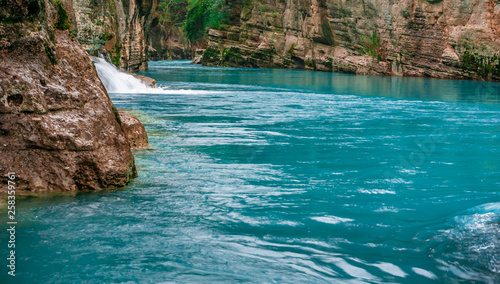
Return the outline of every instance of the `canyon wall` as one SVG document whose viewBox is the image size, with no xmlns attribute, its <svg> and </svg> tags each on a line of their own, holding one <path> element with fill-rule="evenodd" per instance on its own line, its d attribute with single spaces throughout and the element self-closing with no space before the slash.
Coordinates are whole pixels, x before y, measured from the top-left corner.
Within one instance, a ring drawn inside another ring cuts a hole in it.
<svg viewBox="0 0 500 284">
<path fill-rule="evenodd" d="M 70 32 L 75 35 L 78 40 L 88 53 L 96 55 L 99 51 L 107 53 L 112 63 L 121 69 L 127 71 L 147 70 L 147 46 L 145 36 L 153 23 L 153 17 L 157 2 L 156 0 L 150 0 L 146 1 L 138 0 L 62 0 L 63 7 L 70 14 L 71 22 L 71 28 Z"/>
<path fill-rule="evenodd" d="M 108 96 L 87 53 L 78 42 L 73 26 L 76 20 L 70 10 L 64 8 L 72 6 L 58 1 L 40 0 L 0 0 L 0 78 L 0 191 L 7 191 L 7 172 L 16 172 L 16 186 L 17 190 L 42 191 L 95 190 L 125 186 L 136 173 L 135 165 L 129 142 L 123 131 L 120 116 Z"/>
<path fill-rule="evenodd" d="M 500 81 L 500 0 L 404 0 L 400 1 L 386 0 L 241 0 L 231 2 L 237 6 L 236 13 L 238 20 L 219 30 L 211 29 L 208 33 L 208 44 L 201 61 L 203 65 L 214 66 L 266 67 L 273 68 L 294 68 L 363 74 L 490 80 Z"/>
<path fill-rule="evenodd" d="M 169 7 L 166 1 L 148 0 L 75 0 L 65 5 L 69 13 L 74 14 L 73 28 L 71 32 L 75 34 L 78 40 L 89 54 L 98 55 L 98 53 L 106 53 L 106 58 L 122 70 L 131 72 L 147 70 L 147 60 L 192 59 L 193 49 L 184 34 L 181 23 L 185 15 L 185 10 L 188 2 L 182 2 L 183 5 Z"/>
<path fill-rule="evenodd" d="M 152 24 L 146 32 L 148 51 L 147 55 L 149 60 L 161 60 L 184 59 L 189 59 L 193 58 L 194 51 L 196 47 L 192 46 L 190 42 L 187 38 L 183 28 L 188 7 L 188 0 L 158 0 L 159 2 L 152 16 Z"/>
<path fill-rule="evenodd" d="M 186 38 L 181 26 L 162 24 L 158 24 L 148 32 L 148 60 L 164 60 L 187 59 L 192 59 L 195 48 L 189 42 Z"/>
</svg>

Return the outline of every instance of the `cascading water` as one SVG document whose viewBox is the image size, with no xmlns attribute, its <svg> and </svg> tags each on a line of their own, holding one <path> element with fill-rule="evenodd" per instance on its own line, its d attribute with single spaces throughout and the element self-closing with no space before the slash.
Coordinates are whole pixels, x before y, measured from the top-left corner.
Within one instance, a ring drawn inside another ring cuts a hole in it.
<svg viewBox="0 0 500 284">
<path fill-rule="evenodd" d="M 98 75 L 106 89 L 108 93 L 118 94 L 122 93 L 123 94 L 163 94 L 196 95 L 201 95 L 209 93 L 220 93 L 220 92 L 211 90 L 209 91 L 192 90 L 183 88 L 179 89 L 172 89 L 169 87 L 164 86 L 156 87 L 150 87 L 135 77 L 130 74 L 120 71 L 116 67 L 105 60 L 102 54 L 97 57 L 91 56 L 98 74 Z"/>
<path fill-rule="evenodd" d="M 110 93 L 144 93 L 153 92 L 156 90 L 150 87 L 145 84 L 140 80 L 131 75 L 124 72 L 119 71 L 115 66 L 109 63 L 103 58 L 95 57 L 91 57 L 93 61 L 98 74 L 107 91 Z"/>
</svg>

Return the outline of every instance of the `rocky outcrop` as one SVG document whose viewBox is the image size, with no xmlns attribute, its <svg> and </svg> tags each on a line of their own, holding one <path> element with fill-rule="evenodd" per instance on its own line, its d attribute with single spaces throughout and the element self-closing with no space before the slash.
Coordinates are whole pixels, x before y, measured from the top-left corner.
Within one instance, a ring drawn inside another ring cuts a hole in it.
<svg viewBox="0 0 500 284">
<path fill-rule="evenodd" d="M 131 75 L 136 78 L 140 80 L 145 84 L 150 87 L 155 87 L 157 83 L 157 81 L 155 79 L 145 76 L 137 74 L 132 73 L 128 73 Z"/>
<path fill-rule="evenodd" d="M 19 0 L 0 7 L 0 190 L 5 191 L 7 187 L 7 172 L 16 172 L 16 186 L 18 190 L 40 191 L 97 190 L 125 186 L 136 174 L 134 159 L 126 137 L 123 133 L 120 116 L 110 100 L 98 76 L 90 58 L 71 31 L 72 15 L 64 9 L 65 5 L 58 1 L 40 0 Z"/>
<path fill-rule="evenodd" d="M 192 59 L 194 49 L 186 38 L 181 26 L 159 24 L 151 29 L 148 34 L 148 60 L 164 60 L 187 59 Z"/>
<path fill-rule="evenodd" d="M 468 1 L 452 0 L 423 1 L 411 0 L 396 1 L 386 0 L 258 0 L 254 1 L 236 1 L 234 13 L 239 16 L 239 21 L 220 30 L 209 29 L 208 46 L 202 58 L 202 64 L 212 66 L 222 66 L 294 68 L 362 74 L 368 74 L 492 80 L 500 81 L 500 2 L 496 0 L 472 0 Z"/>
<path fill-rule="evenodd" d="M 100 49 L 104 49 L 110 56 L 111 62 L 122 70 L 134 72 L 147 69 L 146 39 L 145 35 L 152 25 L 152 20 L 151 16 L 155 9 L 157 1 L 113 0 L 104 0 L 100 1 L 86 0 L 61 0 L 64 7 L 72 17 L 71 31 L 89 54 L 94 54 Z"/>
<path fill-rule="evenodd" d="M 126 138 L 127 138 L 131 149 L 142 149 L 149 148 L 149 144 L 147 134 L 145 129 L 142 123 L 135 117 L 122 110 L 119 110 L 119 114 L 121 119 L 121 125 Z"/>
</svg>

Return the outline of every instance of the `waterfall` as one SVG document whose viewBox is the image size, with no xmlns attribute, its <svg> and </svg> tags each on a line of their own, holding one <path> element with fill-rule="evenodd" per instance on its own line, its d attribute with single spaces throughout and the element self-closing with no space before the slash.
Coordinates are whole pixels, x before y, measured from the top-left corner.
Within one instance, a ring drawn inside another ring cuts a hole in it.
<svg viewBox="0 0 500 284">
<path fill-rule="evenodd" d="M 98 75 L 106 89 L 108 93 L 121 94 L 163 94 L 186 95 L 199 95 L 221 93 L 220 91 L 206 90 L 174 89 L 170 86 L 151 87 L 147 85 L 140 80 L 130 74 L 120 71 L 116 67 L 105 60 L 102 54 L 97 57 L 91 56 L 98 74 Z"/>
<path fill-rule="evenodd" d="M 98 74 L 108 93 L 144 93 L 155 92 L 155 88 L 150 87 L 145 84 L 140 80 L 131 75 L 124 72 L 119 71 L 115 66 L 107 62 L 104 58 L 96 57 L 91 56 Z"/>
</svg>

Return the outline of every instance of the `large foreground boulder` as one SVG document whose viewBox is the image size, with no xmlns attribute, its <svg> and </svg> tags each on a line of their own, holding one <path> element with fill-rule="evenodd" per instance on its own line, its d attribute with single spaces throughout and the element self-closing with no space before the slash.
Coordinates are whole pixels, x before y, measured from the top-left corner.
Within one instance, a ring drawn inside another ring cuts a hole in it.
<svg viewBox="0 0 500 284">
<path fill-rule="evenodd" d="M 129 144 L 122 130 L 120 118 L 97 74 L 89 56 L 70 33 L 70 24 L 63 6 L 57 1 L 22 0 L 15 2 L 9 2 L 9 9 L 0 9 L 0 58 L 0 191 L 7 191 L 7 172 L 16 172 L 16 189 L 27 191 L 97 190 L 125 186 L 136 173 L 134 161 Z M 25 13 L 20 16 L 15 13 Z"/>
</svg>

